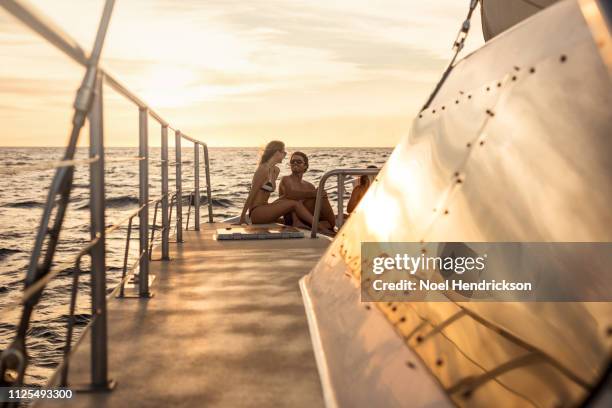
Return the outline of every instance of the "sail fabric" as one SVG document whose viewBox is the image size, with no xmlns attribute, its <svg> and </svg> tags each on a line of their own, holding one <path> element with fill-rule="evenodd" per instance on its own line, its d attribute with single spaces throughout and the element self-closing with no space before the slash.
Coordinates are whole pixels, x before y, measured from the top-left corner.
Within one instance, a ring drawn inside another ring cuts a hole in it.
<svg viewBox="0 0 612 408">
<path fill-rule="evenodd" d="M 541 10 L 558 1 L 559 0 L 481 0 L 481 18 L 483 35 L 486 42 L 490 39 Z"/>
</svg>

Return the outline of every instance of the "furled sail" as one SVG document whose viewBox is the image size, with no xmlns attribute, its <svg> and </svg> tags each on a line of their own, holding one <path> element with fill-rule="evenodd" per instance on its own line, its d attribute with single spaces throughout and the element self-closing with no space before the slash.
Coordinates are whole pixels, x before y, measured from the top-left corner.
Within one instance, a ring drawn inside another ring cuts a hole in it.
<svg viewBox="0 0 612 408">
<path fill-rule="evenodd" d="M 543 9 L 558 1 L 559 0 L 481 0 L 481 18 L 483 35 L 486 42 L 495 36 Z"/>
</svg>

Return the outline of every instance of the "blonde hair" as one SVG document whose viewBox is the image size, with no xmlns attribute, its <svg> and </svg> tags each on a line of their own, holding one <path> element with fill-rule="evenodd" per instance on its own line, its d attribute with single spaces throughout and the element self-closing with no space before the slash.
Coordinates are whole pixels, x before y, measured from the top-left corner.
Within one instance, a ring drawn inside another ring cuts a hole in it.
<svg viewBox="0 0 612 408">
<path fill-rule="evenodd" d="M 274 140 L 267 144 L 261 155 L 260 161 L 259 164 L 262 164 L 268 161 L 275 153 L 284 149 L 285 145 L 282 141 Z"/>
</svg>

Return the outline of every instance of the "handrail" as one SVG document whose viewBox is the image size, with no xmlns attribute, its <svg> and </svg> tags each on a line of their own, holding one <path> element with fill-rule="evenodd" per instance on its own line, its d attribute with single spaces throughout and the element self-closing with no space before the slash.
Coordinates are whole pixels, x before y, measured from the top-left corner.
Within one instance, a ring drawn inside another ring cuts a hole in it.
<svg viewBox="0 0 612 408">
<path fill-rule="evenodd" d="M 336 169 L 326 172 L 320 179 L 317 191 L 313 220 L 311 228 L 311 238 L 317 238 L 317 233 L 318 225 L 320 217 L 323 193 L 325 190 L 325 184 L 328 178 L 334 176 L 338 176 L 338 209 L 339 227 L 341 226 L 344 215 L 343 214 L 343 207 L 344 185 L 345 183 L 344 176 L 349 175 L 371 175 L 375 176 L 379 173 L 380 169 L 376 168 L 361 169 L 355 168 L 348 168 L 346 169 Z"/>
<path fill-rule="evenodd" d="M 356 178 L 350 178 L 343 181 L 344 185 L 350 184 L 351 183 L 357 180 Z M 336 186 L 331 186 L 327 187 L 326 186 L 324 190 L 327 191 L 334 190 L 332 189 L 337 188 L 337 184 Z"/>
<path fill-rule="evenodd" d="M 204 153 L 209 222 L 213 223 L 212 200 L 208 148 L 206 144 L 175 129 L 149 106 L 116 79 L 98 65 L 115 0 L 106 0 L 91 54 L 87 56 L 82 47 L 52 22 L 23 1 L 11 0 L 0 0 L 0 6 L 78 63 L 87 68 L 75 98 L 71 132 L 63 160 L 51 163 L 56 170 L 46 202 L 27 273 L 23 298 L 24 308 L 14 341 L 0 356 L 0 386 L 22 385 L 28 360 L 25 339 L 33 310 L 48 282 L 62 270 L 51 270 L 72 188 L 74 167 L 80 164 L 90 164 L 90 190 L 91 240 L 77 255 L 75 275 L 79 272 L 81 258 L 87 253 L 91 259 L 91 281 L 92 317 L 88 326 L 91 330 L 91 389 L 111 390 L 115 383 L 108 378 L 107 354 L 106 269 L 105 236 L 120 228 L 125 222 L 129 221 L 124 260 L 123 275 L 120 283 L 112 292 L 123 291 L 123 286 L 134 270 L 139 267 L 138 295 L 141 299 L 150 297 L 148 273 L 156 225 L 157 209 L 162 203 L 162 260 L 169 260 L 169 235 L 173 206 L 168 204 L 170 196 L 168 182 L 168 129 L 174 130 L 176 135 L 176 192 L 171 198 L 182 197 L 182 184 L 181 139 L 194 143 L 194 183 L 195 229 L 200 230 L 200 166 L 199 155 L 201 146 Z M 105 83 L 136 105 L 139 110 L 139 153 L 137 157 L 115 158 L 106 159 L 104 154 L 103 107 L 103 87 Z M 105 195 L 104 168 L 105 162 L 115 162 L 133 160 L 139 161 L 139 208 L 123 220 L 107 228 L 105 222 Z M 156 200 L 149 201 L 149 143 L 148 118 L 153 117 L 161 126 L 162 197 Z M 61 367 L 61 383 L 66 385 L 73 327 L 78 277 L 73 276 L 67 343 Z M 139 215 L 140 243 L 139 257 L 128 271 L 127 265 L 132 222 Z M 76 146 L 87 116 L 89 120 L 90 132 L 89 159 L 75 161 Z M 182 199 L 176 199 L 177 211 L 177 242 L 182 242 Z M 155 202 L 154 224 L 149 241 L 149 206 Z"/>
</svg>

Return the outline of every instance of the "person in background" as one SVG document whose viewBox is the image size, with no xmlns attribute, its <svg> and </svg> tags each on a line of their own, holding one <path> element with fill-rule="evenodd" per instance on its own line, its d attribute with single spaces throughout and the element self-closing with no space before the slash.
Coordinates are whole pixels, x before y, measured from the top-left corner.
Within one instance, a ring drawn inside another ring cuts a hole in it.
<svg viewBox="0 0 612 408">
<path fill-rule="evenodd" d="M 252 180 L 251 188 L 241 214 L 239 224 L 245 224 L 247 211 L 253 224 L 263 224 L 276 222 L 277 219 L 285 214 L 295 212 L 299 218 L 311 223 L 313 219 L 312 215 L 300 201 L 286 198 L 281 198 L 271 203 L 267 203 L 271 194 L 276 188 L 276 183 L 280 170 L 277 165 L 282 162 L 286 154 L 284 142 L 279 141 L 271 141 L 266 145 Z"/>
<path fill-rule="evenodd" d="M 307 155 L 299 151 L 295 151 L 291 156 L 290 161 L 291 175 L 282 177 L 279 187 L 279 193 L 281 197 L 294 200 L 300 200 L 310 213 L 314 215 L 314 210 L 316 202 L 317 188 L 311 183 L 303 180 L 304 173 L 308 170 L 309 162 Z M 335 223 L 335 216 L 332 208 L 326 193 L 324 193 L 322 198 L 321 213 L 321 220 L 318 226 L 322 229 L 326 229 L 330 232 L 334 231 Z M 302 219 L 297 213 L 293 212 L 290 214 L 285 215 L 285 224 L 290 225 L 299 226 L 300 221 L 311 226 L 311 221 Z"/>
<path fill-rule="evenodd" d="M 347 205 L 347 211 L 349 215 L 353 212 L 356 207 L 369 188 L 372 182 L 372 177 L 367 175 L 363 175 L 359 178 L 358 183 L 353 189 L 351 196 Z M 366 168 L 377 168 L 377 166 L 371 165 Z"/>
</svg>

